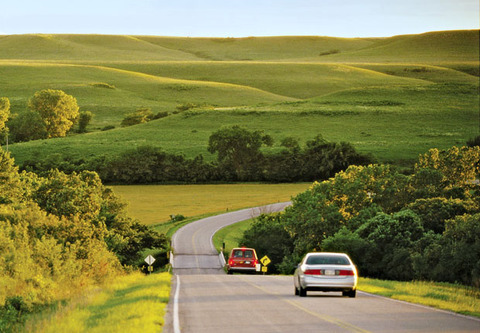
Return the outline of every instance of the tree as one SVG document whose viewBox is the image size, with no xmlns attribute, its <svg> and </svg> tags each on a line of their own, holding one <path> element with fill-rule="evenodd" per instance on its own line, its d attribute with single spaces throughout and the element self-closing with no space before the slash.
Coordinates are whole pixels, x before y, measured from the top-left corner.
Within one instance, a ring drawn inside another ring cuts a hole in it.
<svg viewBox="0 0 480 333">
<path fill-rule="evenodd" d="M 78 125 L 79 127 L 78 132 L 80 133 L 84 133 L 86 132 L 86 128 L 90 122 L 93 117 L 93 116 L 92 112 L 88 111 L 83 111 L 79 113 L 79 118 Z"/>
<path fill-rule="evenodd" d="M 223 128 L 213 133 L 209 138 L 208 151 L 211 153 L 218 153 L 217 159 L 224 168 L 232 173 L 237 180 L 252 180 L 252 177 L 258 174 L 261 163 L 263 160 L 263 155 L 260 151 L 261 146 L 264 144 L 270 147 L 273 143 L 273 139 L 268 135 L 264 135 L 262 131 L 251 131 L 236 125 L 235 126 Z"/>
<path fill-rule="evenodd" d="M 438 170 L 443 174 L 443 181 L 447 183 L 447 188 L 458 187 L 464 187 L 472 184 L 476 179 L 480 173 L 480 147 L 478 146 L 459 148 L 455 146 L 447 150 L 430 149 L 427 153 L 419 157 L 419 161 L 415 166 L 415 171 L 417 172 L 424 168 L 428 168 Z"/>
<path fill-rule="evenodd" d="M 4 151 L 0 147 L 0 205 L 13 202 L 18 202 L 21 198 L 22 194 L 21 183 L 18 173 L 18 168 L 15 164 L 13 158 L 10 157 L 10 153 Z"/>
<path fill-rule="evenodd" d="M 0 132 L 5 129 L 5 124 L 7 121 L 10 115 L 10 102 L 8 98 L 4 97 L 0 98 Z"/>
<path fill-rule="evenodd" d="M 55 90 L 47 89 L 35 93 L 29 102 L 29 107 L 31 110 L 39 113 L 45 125 L 48 138 L 57 137 L 63 137 L 72 127 L 79 114 L 79 108 L 76 99 L 72 96 L 60 90 Z"/>
<path fill-rule="evenodd" d="M 31 111 L 26 111 L 17 116 L 10 121 L 9 122 L 9 128 L 11 135 L 12 141 L 17 142 L 21 142 L 33 140 L 43 139 L 47 138 L 47 131 L 44 123 L 41 117 L 37 112 Z"/>
</svg>

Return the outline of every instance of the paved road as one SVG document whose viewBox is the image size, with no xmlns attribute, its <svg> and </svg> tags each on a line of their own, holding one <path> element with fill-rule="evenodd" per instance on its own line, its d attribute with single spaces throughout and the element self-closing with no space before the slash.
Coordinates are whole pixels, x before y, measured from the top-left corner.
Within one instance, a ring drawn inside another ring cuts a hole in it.
<svg viewBox="0 0 480 333">
<path fill-rule="evenodd" d="M 470 318 L 360 292 L 355 299 L 341 297 L 341 293 L 311 293 L 305 298 L 294 296 L 292 277 L 284 276 L 238 275 L 226 275 L 221 268 L 220 258 L 211 243 L 212 234 L 223 226 L 247 219 L 262 212 L 276 211 L 284 208 L 286 204 L 280 204 L 262 209 L 240 211 L 201 220 L 186 226 L 178 231 L 172 239 L 175 252 L 172 296 L 169 305 L 164 332 L 168 333 L 239 332 L 390 332 L 480 332 L 480 320 Z"/>
<path fill-rule="evenodd" d="M 223 272 L 222 268 L 224 263 L 220 261 L 219 250 L 215 249 L 212 243 L 213 234 L 220 229 L 226 226 L 258 216 L 263 213 L 270 213 L 285 210 L 283 209 L 291 203 L 289 201 L 284 203 L 279 203 L 257 208 L 245 209 L 207 218 L 188 224 L 177 231 L 172 238 L 172 246 L 174 250 L 174 272 L 180 275 L 191 274 L 218 274 Z"/>
</svg>

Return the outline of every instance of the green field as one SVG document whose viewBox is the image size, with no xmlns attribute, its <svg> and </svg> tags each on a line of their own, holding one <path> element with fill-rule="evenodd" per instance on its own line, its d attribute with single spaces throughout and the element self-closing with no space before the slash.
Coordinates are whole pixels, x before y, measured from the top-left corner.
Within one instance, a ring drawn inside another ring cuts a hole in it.
<svg viewBox="0 0 480 333">
<path fill-rule="evenodd" d="M 209 185 L 158 185 L 138 186 L 134 185 L 122 186 L 111 186 L 116 194 L 120 196 L 128 205 L 129 214 L 144 224 L 151 225 L 162 223 L 168 221 L 171 215 L 181 214 L 186 217 L 192 217 L 207 214 L 218 213 L 281 202 L 288 201 L 294 196 L 306 190 L 312 184 L 301 183 L 299 184 L 231 184 Z"/>
<path fill-rule="evenodd" d="M 37 91 L 43 89 L 61 89 L 77 98 L 81 111 L 92 111 L 94 117 L 88 129 L 90 133 L 63 138 L 10 144 L 9 148 L 18 164 L 55 153 L 74 158 L 87 158 L 109 154 L 116 155 L 128 149 L 143 145 L 162 147 L 167 152 L 182 153 L 191 158 L 201 153 L 207 161 L 216 157 L 207 152 L 208 136 L 222 126 L 237 124 L 253 130 L 263 130 L 276 140 L 272 150 L 280 150 L 280 141 L 287 136 L 297 137 L 301 144 L 321 133 L 328 141 L 349 141 L 360 151 L 372 153 L 379 161 L 406 164 L 431 147 L 445 148 L 458 145 L 479 134 L 479 60 L 479 30 L 439 32 L 382 38 L 284 37 L 219 38 L 189 38 L 141 36 L 78 35 L 22 35 L 0 36 L 0 97 L 10 98 L 12 114 L 24 112 L 29 98 Z M 150 107 L 154 113 L 167 110 L 170 116 L 144 124 L 120 129 L 120 123 L 125 115 L 142 107 Z M 197 104 L 198 108 L 178 113 L 175 106 L 187 103 Z M 112 131 L 101 131 L 105 126 L 116 126 Z"/>
</svg>

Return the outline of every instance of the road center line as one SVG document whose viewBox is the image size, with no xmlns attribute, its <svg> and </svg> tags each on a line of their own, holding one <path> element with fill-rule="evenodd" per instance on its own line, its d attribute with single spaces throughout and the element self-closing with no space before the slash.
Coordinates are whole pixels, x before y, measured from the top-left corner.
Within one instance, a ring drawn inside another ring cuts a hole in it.
<svg viewBox="0 0 480 333">
<path fill-rule="evenodd" d="M 237 276 L 242 280 L 248 284 L 268 294 L 272 295 L 289 304 L 305 312 L 322 320 L 333 324 L 351 331 L 361 333 L 371 333 L 370 331 L 362 329 L 349 323 L 340 320 L 331 316 L 314 312 L 308 309 L 296 302 L 286 299 L 282 295 L 275 293 L 271 292 L 264 288 L 252 283 L 243 277 Z"/>
</svg>

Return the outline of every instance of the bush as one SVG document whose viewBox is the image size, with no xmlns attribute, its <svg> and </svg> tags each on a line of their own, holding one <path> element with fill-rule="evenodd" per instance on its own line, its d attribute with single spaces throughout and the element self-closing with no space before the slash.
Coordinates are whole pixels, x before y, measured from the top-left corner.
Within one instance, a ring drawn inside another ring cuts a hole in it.
<svg viewBox="0 0 480 333">
<path fill-rule="evenodd" d="M 252 225 L 250 229 L 246 230 L 239 244 L 244 244 L 245 246 L 255 248 L 259 258 L 261 258 L 266 255 L 270 258 L 271 263 L 268 267 L 270 273 L 278 273 L 280 270 L 279 264 L 283 261 L 284 257 L 293 251 L 293 240 L 285 228 L 280 221 L 280 215 L 276 214 L 269 215 L 260 215 Z"/>
<path fill-rule="evenodd" d="M 125 118 L 122 120 L 121 125 L 122 127 L 126 127 L 135 125 L 143 123 L 145 123 L 151 120 L 154 116 L 150 108 L 142 108 L 133 113 L 127 114 Z"/>
</svg>

